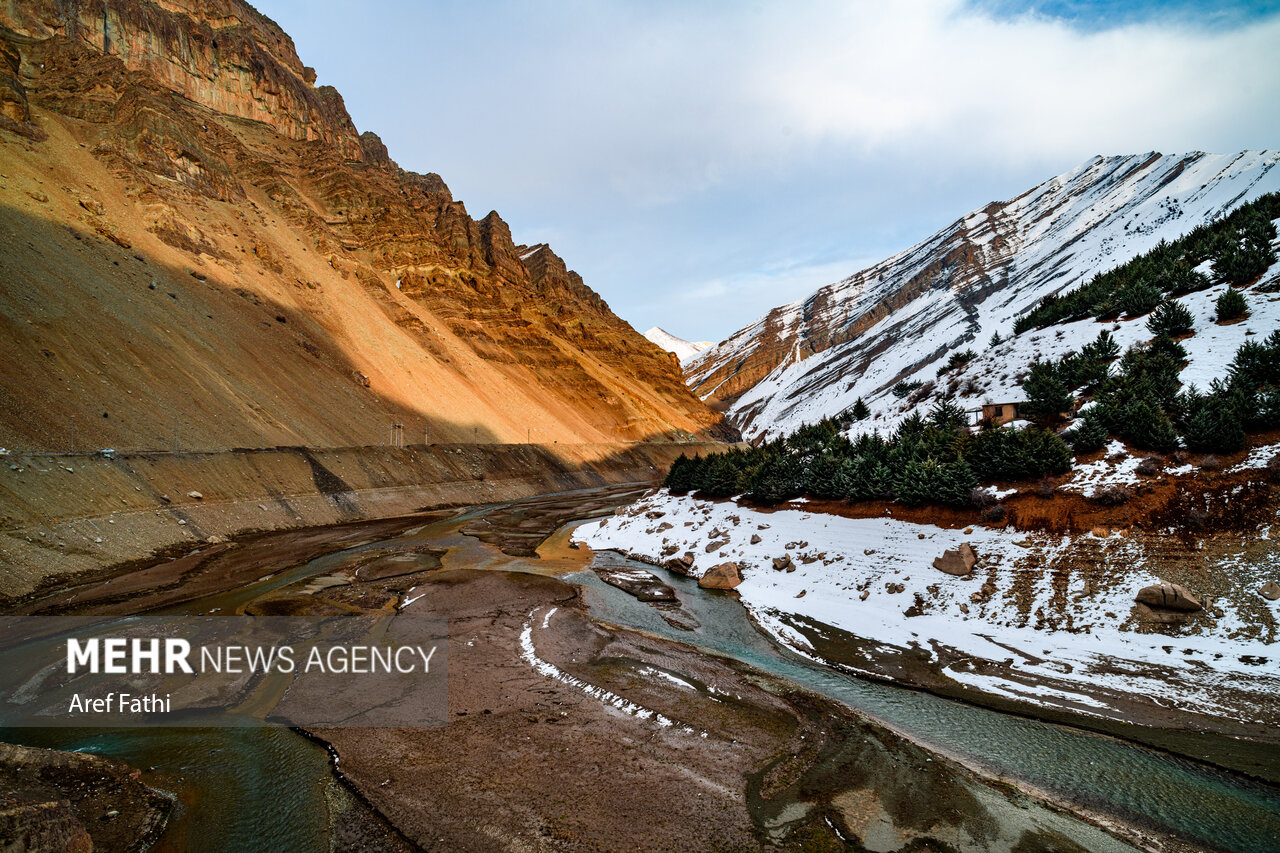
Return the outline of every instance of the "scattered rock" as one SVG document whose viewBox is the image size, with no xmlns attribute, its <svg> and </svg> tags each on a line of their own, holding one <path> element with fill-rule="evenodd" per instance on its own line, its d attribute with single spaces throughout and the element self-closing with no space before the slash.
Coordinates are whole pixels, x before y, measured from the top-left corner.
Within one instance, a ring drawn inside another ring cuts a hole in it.
<svg viewBox="0 0 1280 853">
<path fill-rule="evenodd" d="M 693 553 L 688 551 L 678 557 L 673 557 L 664 564 L 665 568 L 684 575 L 689 575 L 694 565 L 694 557 Z"/>
<path fill-rule="evenodd" d="M 81 197 L 78 202 L 81 207 L 92 214 L 100 216 L 104 214 L 105 209 L 101 202 L 95 199 Z"/>
<path fill-rule="evenodd" d="M 1262 596 L 1268 600 L 1273 601 L 1280 600 L 1280 584 L 1274 581 L 1269 581 L 1262 586 L 1259 591 Z"/>
<path fill-rule="evenodd" d="M 1181 585 L 1165 582 L 1141 588 L 1135 597 L 1135 601 L 1153 608 L 1186 612 L 1200 611 L 1203 607 L 1198 598 Z"/>
<path fill-rule="evenodd" d="M 888 582 L 885 584 L 886 590 L 889 594 L 898 594 L 905 591 L 905 587 L 902 583 Z"/>
<path fill-rule="evenodd" d="M 186 496 L 191 499 L 199 501 L 199 500 L 203 500 L 203 495 L 198 491 L 193 490 L 186 493 Z"/>
<path fill-rule="evenodd" d="M 706 553 L 712 553 L 721 550 L 729 544 L 729 539 L 722 539 L 720 540 L 712 541 L 707 544 L 704 549 Z"/>
<path fill-rule="evenodd" d="M 698 581 L 698 587 L 708 589 L 732 589 L 741 584 L 742 580 L 738 563 L 726 562 L 715 566 L 708 570 Z"/>
<path fill-rule="evenodd" d="M 754 545 L 758 544 L 762 541 L 761 537 L 757 534 L 753 534 L 750 538 L 750 544 Z"/>
<path fill-rule="evenodd" d="M 1091 531 L 1091 535 L 1098 538 L 1108 538 L 1110 535 L 1110 531 L 1108 528 L 1101 526 L 1095 526 Z"/>
<path fill-rule="evenodd" d="M 650 573 L 642 570 L 621 570 L 597 569 L 597 573 L 603 581 L 624 591 L 643 602 L 678 602 L 675 590 Z"/>
<path fill-rule="evenodd" d="M 773 569 L 777 571 L 781 571 L 790 567 L 792 571 L 794 568 L 791 556 L 789 554 L 785 554 L 781 557 L 772 558 Z"/>
<path fill-rule="evenodd" d="M 869 590 L 864 589 L 861 593 L 859 597 L 860 601 L 865 601 L 869 596 Z"/>
<path fill-rule="evenodd" d="M 919 540 L 923 540 L 926 538 L 925 534 L 921 533 L 917 533 L 917 537 Z"/>
<path fill-rule="evenodd" d="M 958 549 L 944 551 L 942 556 L 934 559 L 933 566 L 945 573 L 955 576 L 965 576 L 969 575 L 977 561 L 977 554 L 968 542 L 961 544 Z"/>
<path fill-rule="evenodd" d="M 803 590 L 795 596 L 793 597 L 797 598 L 801 598 L 805 596 L 807 592 L 807 590 Z"/>
</svg>

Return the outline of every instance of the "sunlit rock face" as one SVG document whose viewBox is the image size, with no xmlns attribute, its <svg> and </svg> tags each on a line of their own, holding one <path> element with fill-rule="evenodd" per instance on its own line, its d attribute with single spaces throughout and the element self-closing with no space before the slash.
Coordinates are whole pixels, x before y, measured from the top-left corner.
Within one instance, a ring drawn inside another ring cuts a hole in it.
<svg viewBox="0 0 1280 853">
<path fill-rule="evenodd" d="M 167 446 L 177 439 L 195 447 L 368 444 L 386 442 L 390 423 L 406 423 L 408 441 L 605 442 L 735 435 L 685 387 L 677 363 L 622 321 L 547 245 L 519 246 L 497 211 L 475 220 L 438 175 L 403 171 L 374 132 L 358 133 L 337 91 L 316 83 L 280 27 L 238 0 L 68 2 L 0 3 L 0 103 L 0 170 L 10 176 L 2 216 L 14 234 L 0 258 L 9 319 L 19 328 L 4 391 L 15 404 L 0 411 L 1 445 L 34 446 L 79 413 L 79 440 L 101 446 Z M 46 402 L 33 410 L 21 402 L 38 396 Z"/>
</svg>

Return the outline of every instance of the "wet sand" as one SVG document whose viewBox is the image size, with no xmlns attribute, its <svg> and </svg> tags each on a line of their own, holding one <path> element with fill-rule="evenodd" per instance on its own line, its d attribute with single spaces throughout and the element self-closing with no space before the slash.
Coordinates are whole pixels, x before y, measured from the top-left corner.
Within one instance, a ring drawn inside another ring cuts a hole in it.
<svg viewBox="0 0 1280 853">
<path fill-rule="evenodd" d="M 449 720 L 445 727 L 404 729 L 319 729 L 311 733 L 334 746 L 345 778 L 404 834 L 423 849 L 459 851 L 505 849 L 604 850 L 841 849 L 844 837 L 861 845 L 939 849 L 977 847 L 994 850 L 1121 849 L 1102 833 L 1009 789 L 993 787 L 958 765 L 920 749 L 826 700 L 734 662 L 650 635 L 598 623 L 585 614 L 576 588 L 556 579 L 522 573 L 444 570 L 416 586 L 414 605 L 449 614 L 451 628 Z"/>
</svg>

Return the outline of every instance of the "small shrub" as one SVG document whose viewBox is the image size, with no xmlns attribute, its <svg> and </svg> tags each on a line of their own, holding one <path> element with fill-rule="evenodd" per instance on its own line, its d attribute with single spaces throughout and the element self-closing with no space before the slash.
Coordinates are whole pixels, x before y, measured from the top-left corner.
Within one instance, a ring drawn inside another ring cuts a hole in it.
<svg viewBox="0 0 1280 853">
<path fill-rule="evenodd" d="M 1223 470 L 1225 464 L 1218 456 L 1210 454 L 1202 459 L 1198 466 L 1203 470 L 1215 472 Z"/>
<path fill-rule="evenodd" d="M 1280 483 L 1280 452 L 1271 457 L 1267 464 L 1266 468 L 1269 480 L 1274 483 Z"/>
<path fill-rule="evenodd" d="M 1118 506 L 1128 503 L 1132 497 L 1132 493 L 1127 487 L 1120 485 L 1110 485 L 1096 491 L 1090 500 L 1100 505 L 1111 507 Z"/>
<path fill-rule="evenodd" d="M 1004 521 L 1007 516 L 1007 511 L 1003 504 L 998 503 L 987 507 L 983 510 L 981 516 L 984 521 L 990 523 L 999 523 Z"/>
<path fill-rule="evenodd" d="M 1148 456 L 1141 461 L 1136 468 L 1136 473 L 1142 476 L 1151 477 L 1158 475 L 1163 469 L 1163 462 L 1159 457 L 1153 456 Z"/>
<path fill-rule="evenodd" d="M 948 373 L 976 358 L 977 354 L 972 350 L 961 351 L 953 352 L 944 366 L 938 370 L 937 374 L 939 377 Z"/>
<path fill-rule="evenodd" d="M 995 500 L 993 496 L 987 489 L 980 487 L 975 487 L 970 492 L 970 502 L 974 507 L 983 508 L 990 506 Z"/>
<path fill-rule="evenodd" d="M 1219 297 L 1216 302 L 1216 314 L 1219 322 L 1231 320 L 1243 316 L 1247 309 L 1247 304 L 1242 294 L 1233 287 L 1229 287 Z"/>
<path fill-rule="evenodd" d="M 1186 513 L 1186 519 L 1188 526 L 1197 529 L 1204 527 L 1210 517 L 1209 512 L 1204 509 L 1198 507 L 1194 507 Z"/>
<path fill-rule="evenodd" d="M 1036 493 L 1039 497 L 1047 499 L 1052 497 L 1057 492 L 1057 482 L 1051 477 L 1045 476 L 1036 484 Z"/>
</svg>

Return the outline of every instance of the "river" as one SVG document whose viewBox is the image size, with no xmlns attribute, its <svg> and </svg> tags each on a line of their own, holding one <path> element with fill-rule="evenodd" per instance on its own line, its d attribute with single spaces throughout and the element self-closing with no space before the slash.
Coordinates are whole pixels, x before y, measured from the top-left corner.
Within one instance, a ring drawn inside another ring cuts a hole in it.
<svg viewBox="0 0 1280 853">
<path fill-rule="evenodd" d="M 695 581 L 606 552 L 593 557 L 597 565 L 647 569 L 675 588 L 683 606 L 701 625 L 692 631 L 674 628 L 649 606 L 584 570 L 563 576 L 581 587 L 592 616 L 727 655 L 838 701 L 877 720 L 903 736 L 991 776 L 1043 793 L 1060 803 L 1209 849 L 1255 851 L 1280 849 L 1280 790 L 1247 778 L 1105 736 L 1007 714 L 905 688 L 860 679 L 805 660 L 781 648 L 755 628 L 734 595 L 700 590 Z M 325 750 L 300 735 L 280 728 L 118 729 L 114 730 L 0 729 L 0 740 L 106 754 L 154 771 L 154 783 L 175 793 L 180 804 L 157 850 L 226 851 L 326 851 L 333 777 Z M 391 537 L 334 550 L 259 582 L 162 610 L 155 616 L 179 622 L 193 612 L 235 607 L 263 593 L 328 571 L 360 550 L 431 546 L 451 549 L 452 563 L 497 570 L 548 571 L 539 561 L 477 549 L 460 528 L 512 505 L 476 507 L 447 520 L 433 520 Z"/>
</svg>

